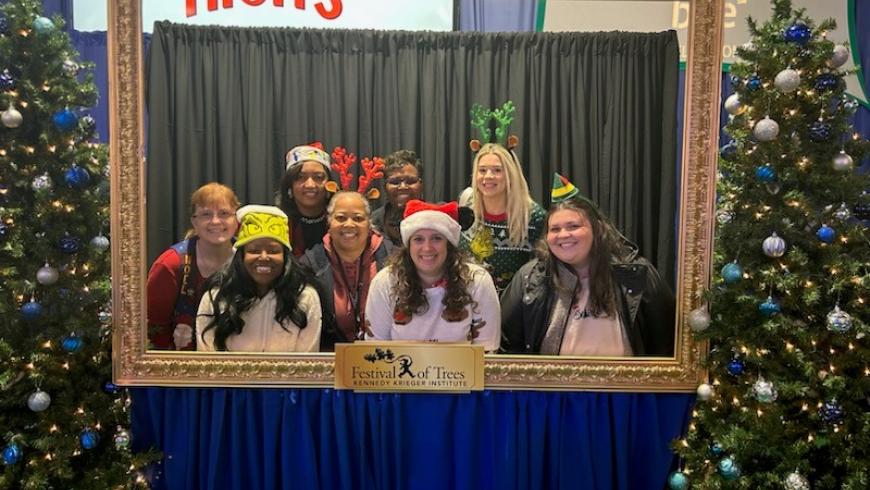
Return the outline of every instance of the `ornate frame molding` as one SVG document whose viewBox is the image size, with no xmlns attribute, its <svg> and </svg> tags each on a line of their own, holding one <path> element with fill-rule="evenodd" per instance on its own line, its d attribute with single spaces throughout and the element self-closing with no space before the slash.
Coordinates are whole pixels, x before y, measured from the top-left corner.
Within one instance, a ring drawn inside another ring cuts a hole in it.
<svg viewBox="0 0 870 490">
<path fill-rule="evenodd" d="M 114 0 L 109 3 L 110 122 L 112 267 L 113 293 L 113 374 L 118 385 L 207 386 L 333 386 L 333 359 L 331 354 L 299 354 L 295 356 L 187 354 L 145 352 L 145 282 L 146 278 L 144 166 L 142 17 L 140 0 Z M 678 325 L 676 356 L 669 359 L 573 359 L 537 356 L 488 356 L 486 362 L 486 387 L 500 389 L 630 391 L 693 391 L 705 373 L 699 363 L 708 346 L 693 341 L 686 319 L 690 311 L 697 306 L 699 294 L 709 283 L 713 242 L 715 181 L 719 121 L 723 11 L 723 0 L 691 0 L 690 7 L 689 47 L 686 79 L 682 169 L 677 304 Z"/>
</svg>

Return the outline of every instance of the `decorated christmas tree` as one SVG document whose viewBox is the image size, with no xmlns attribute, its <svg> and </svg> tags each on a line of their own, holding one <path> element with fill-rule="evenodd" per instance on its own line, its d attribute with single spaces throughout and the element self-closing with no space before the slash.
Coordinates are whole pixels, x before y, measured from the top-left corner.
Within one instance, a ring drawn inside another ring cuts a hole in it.
<svg viewBox="0 0 870 490">
<path fill-rule="evenodd" d="M 94 121 L 86 111 L 96 103 L 97 91 L 86 66 L 81 65 L 60 20 L 41 17 L 39 0 L 12 0 L 0 6 L 0 236 L 0 457 L 0 488 L 125 488 L 137 485 L 137 470 L 147 456 L 131 455 L 127 394 L 111 383 L 111 319 L 107 148 L 95 142 Z"/>
<path fill-rule="evenodd" d="M 689 320 L 699 339 L 710 340 L 709 383 L 699 386 L 699 397 L 686 438 L 675 445 L 682 458 L 681 470 L 670 476 L 670 488 L 703 488 L 870 489 L 870 352 L 867 338 L 870 315 L 870 237 L 868 226 L 870 176 L 855 169 L 868 150 L 867 142 L 849 125 L 858 103 L 845 94 L 842 67 L 849 57 L 849 47 L 826 40 L 826 34 L 837 26 L 829 19 L 816 24 L 787 0 L 774 0 L 772 17 L 761 25 L 748 18 L 752 40 L 737 51 L 742 61 L 731 66 L 733 92 L 724 103 L 730 118 L 725 130 L 732 140 L 722 148 L 719 171 L 715 273 L 707 299 L 711 309 L 691 311 Z"/>
</svg>

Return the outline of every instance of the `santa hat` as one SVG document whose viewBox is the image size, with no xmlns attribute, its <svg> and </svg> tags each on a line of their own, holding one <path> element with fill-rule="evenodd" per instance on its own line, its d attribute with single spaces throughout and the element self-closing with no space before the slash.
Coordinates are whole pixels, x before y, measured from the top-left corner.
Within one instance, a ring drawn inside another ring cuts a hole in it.
<svg viewBox="0 0 870 490">
<path fill-rule="evenodd" d="M 289 171 L 290 169 L 307 161 L 314 161 L 323 165 L 328 175 L 331 163 L 330 156 L 323 150 L 322 145 L 318 141 L 309 145 L 296 146 L 288 151 L 285 157 L 286 163 L 285 171 Z"/>
<path fill-rule="evenodd" d="M 250 242 L 260 238 L 269 238 L 277 241 L 288 248 L 292 248 L 289 242 L 289 235 L 288 216 L 279 208 L 274 206 L 258 205 L 245 205 L 236 212 L 240 225 L 238 237 L 233 247 L 238 248 Z"/>
<path fill-rule="evenodd" d="M 419 230 L 424 229 L 434 230 L 441 234 L 455 246 L 458 246 L 461 229 L 458 219 L 458 207 L 455 201 L 437 205 L 418 200 L 409 200 L 405 206 L 403 219 L 400 224 L 401 237 L 404 245 L 408 246 L 411 236 Z"/>
</svg>

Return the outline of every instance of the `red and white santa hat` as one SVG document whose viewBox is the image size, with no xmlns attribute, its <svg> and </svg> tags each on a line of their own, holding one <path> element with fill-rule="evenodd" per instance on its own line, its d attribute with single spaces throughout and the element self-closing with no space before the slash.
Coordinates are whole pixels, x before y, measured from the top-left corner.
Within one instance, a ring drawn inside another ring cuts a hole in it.
<svg viewBox="0 0 870 490">
<path fill-rule="evenodd" d="M 433 204 L 418 200 L 409 200 L 405 206 L 403 219 L 400 224 L 400 230 L 403 243 L 408 246 L 410 239 L 418 230 L 425 229 L 434 230 L 441 234 L 456 247 L 459 243 L 461 228 L 458 222 L 458 207 L 455 201 L 442 204 Z"/>
</svg>

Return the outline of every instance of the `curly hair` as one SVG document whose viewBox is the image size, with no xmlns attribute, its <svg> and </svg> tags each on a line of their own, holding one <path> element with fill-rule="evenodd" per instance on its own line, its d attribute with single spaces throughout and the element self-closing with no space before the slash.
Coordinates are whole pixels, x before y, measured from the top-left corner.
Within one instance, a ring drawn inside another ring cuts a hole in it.
<svg viewBox="0 0 870 490">
<path fill-rule="evenodd" d="M 430 306 L 424 293 L 423 286 L 411 257 L 409 247 L 404 247 L 391 255 L 387 263 L 397 279 L 392 291 L 396 299 L 396 310 L 409 317 L 416 313 L 425 313 Z M 474 300 L 468 290 L 472 282 L 472 271 L 468 264 L 472 262 L 467 254 L 448 241 L 447 245 L 447 254 L 444 265 L 447 283 L 445 288 L 446 292 L 442 302 L 447 315 L 452 316 L 459 314 L 466 306 L 471 305 L 472 312 L 477 312 L 478 303 Z"/>
<path fill-rule="evenodd" d="M 603 214 L 590 202 L 580 199 L 570 199 L 552 205 L 547 213 L 543 235 L 536 245 L 536 255 L 546 267 L 547 273 L 553 287 L 560 291 L 564 291 L 568 288 L 560 281 L 557 266 L 561 261 L 552 254 L 546 240 L 549 228 L 549 220 L 556 211 L 571 210 L 585 217 L 589 222 L 592 229 L 593 243 L 590 251 L 589 270 L 590 275 L 588 308 L 593 315 L 617 316 L 616 284 L 611 270 L 611 259 L 619 250 L 624 240 L 622 236 Z"/>
<path fill-rule="evenodd" d="M 227 351 L 226 341 L 232 335 L 241 334 L 245 325 L 242 314 L 251 308 L 258 299 L 256 284 L 244 267 L 244 251 L 246 244 L 237 250 L 230 264 L 207 280 L 203 290 L 208 291 L 217 288 L 217 291 L 212 298 L 207 291 L 203 298 L 211 297 L 213 314 L 210 321 L 200 334 L 202 336 L 207 331 L 214 329 L 214 343 L 216 350 Z M 282 247 L 285 261 L 282 273 L 272 286 L 276 296 L 277 306 L 274 319 L 286 330 L 284 324 L 288 319 L 301 329 L 307 327 L 307 314 L 299 308 L 299 297 L 305 286 L 315 284 L 307 270 L 299 265 L 287 247 Z"/>
</svg>

